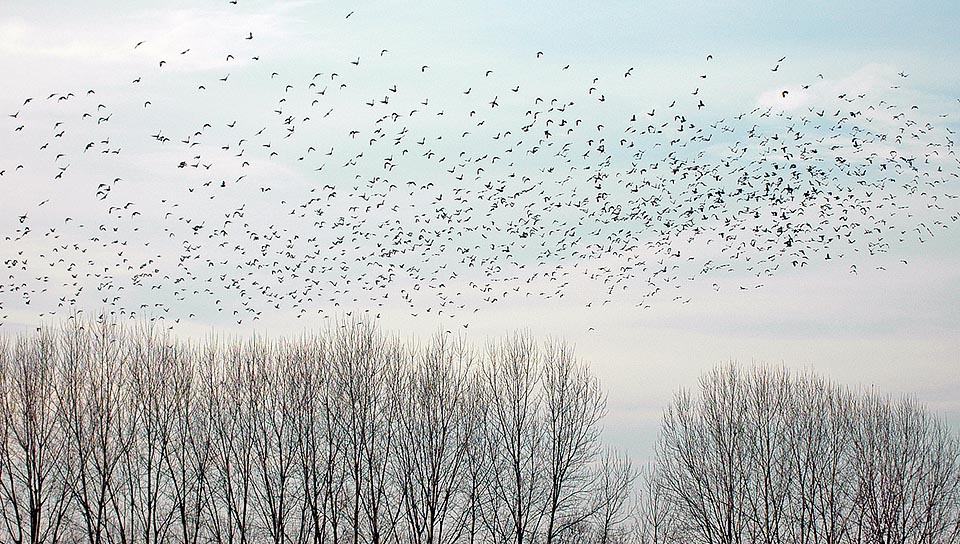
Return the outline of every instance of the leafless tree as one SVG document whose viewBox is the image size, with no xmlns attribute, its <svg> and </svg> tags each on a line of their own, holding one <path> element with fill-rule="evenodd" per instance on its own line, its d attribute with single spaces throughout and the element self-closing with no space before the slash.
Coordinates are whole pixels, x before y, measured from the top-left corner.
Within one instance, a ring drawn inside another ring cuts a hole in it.
<svg viewBox="0 0 960 544">
<path fill-rule="evenodd" d="M 827 543 L 832 544 L 848 541 L 848 522 L 853 511 L 856 482 L 853 472 L 851 425 L 855 415 L 853 394 L 811 373 L 798 376 L 792 388 L 788 416 L 792 422 L 785 440 L 789 447 L 792 486 L 787 539 L 801 544 Z"/>
<path fill-rule="evenodd" d="M 631 461 L 626 455 L 607 450 L 603 455 L 596 470 L 595 489 L 591 489 L 591 517 L 594 527 L 594 541 L 598 544 L 612 544 L 625 541 L 629 533 L 628 520 L 634 512 L 629 502 L 634 493 L 633 485 L 638 475 L 633 469 Z"/>
<path fill-rule="evenodd" d="M 121 479 L 117 496 L 122 496 L 124 515 L 133 539 L 144 544 L 167 542 L 177 511 L 170 461 L 173 454 L 176 412 L 174 408 L 183 392 L 183 366 L 187 364 L 186 355 L 181 348 L 151 325 L 129 332 L 125 356 L 128 376 L 125 389 L 129 400 L 125 419 L 129 440 L 119 464 Z"/>
<path fill-rule="evenodd" d="M 65 529 L 69 504 L 68 480 L 64 468 L 67 453 L 65 437 L 59 425 L 60 407 L 57 385 L 59 381 L 56 339 L 53 331 L 45 329 L 34 337 L 20 337 L 12 343 L 5 339 L 0 339 L 0 462 L 0 511 L 3 517 L 5 540 L 18 544 L 36 544 L 59 541 Z"/>
<path fill-rule="evenodd" d="M 635 513 L 636 520 L 634 525 L 635 541 L 639 544 L 670 544 L 681 541 L 678 514 L 675 504 L 669 499 L 660 479 L 659 468 L 656 464 L 651 464 L 643 470 L 638 491 L 637 506 Z"/>
<path fill-rule="evenodd" d="M 783 368 L 756 369 L 746 376 L 747 414 L 749 424 L 746 429 L 749 434 L 749 449 L 746 453 L 752 473 L 747 481 L 748 489 L 746 494 L 748 510 L 747 540 L 759 544 L 774 544 L 784 541 L 787 530 L 786 518 L 789 514 L 792 489 L 792 461 L 789 434 L 794 422 L 789 409 L 793 393 L 791 375 Z"/>
<path fill-rule="evenodd" d="M 296 422 L 302 409 L 297 391 L 295 351 L 286 343 L 274 343 L 258 340 L 247 344 L 244 357 L 253 364 L 249 386 L 250 411 L 255 481 L 253 487 L 254 506 L 268 542 L 282 544 L 299 534 L 299 526 L 292 525 L 298 513 L 297 503 L 300 498 L 298 477 L 300 472 L 295 464 L 298 438 Z"/>
<path fill-rule="evenodd" d="M 957 542 L 957 521 L 960 509 L 960 449 L 956 435 L 912 399 L 892 399 L 872 393 L 855 393 L 809 374 L 793 374 L 781 369 L 756 369 L 750 373 L 728 364 L 704 376 L 699 399 L 681 391 L 667 411 L 658 452 L 658 479 L 665 489 L 668 508 L 677 514 L 680 541 L 717 543 L 762 542 L 905 544 Z"/>
<path fill-rule="evenodd" d="M 211 369 L 210 377 L 211 385 L 217 393 L 210 398 L 214 450 L 212 466 L 213 470 L 207 509 L 212 537 L 215 542 L 232 544 L 236 543 L 245 544 L 256 540 L 256 532 L 253 520 L 253 488 L 255 484 L 254 463 L 254 436 L 252 385 L 256 377 L 256 369 L 241 345 L 231 345 L 221 348 L 212 340 L 206 350 L 205 362 Z"/>
<path fill-rule="evenodd" d="M 599 453 L 600 422 L 605 410 L 605 398 L 596 379 L 575 359 L 571 348 L 561 342 L 548 342 L 543 350 L 541 378 L 543 394 L 544 439 L 547 447 L 543 461 L 547 488 L 546 495 L 546 522 L 545 543 L 552 544 L 559 533 L 591 516 L 590 499 L 595 487 L 594 476 L 598 473 L 591 468 Z"/>
<path fill-rule="evenodd" d="M 484 513 L 489 507 L 487 503 L 490 497 L 486 490 L 490 487 L 489 479 L 493 474 L 490 463 L 488 462 L 485 426 L 488 411 L 481 378 L 474 372 L 470 376 L 466 398 L 464 428 L 467 432 L 465 449 L 466 461 L 464 486 L 465 532 L 465 540 L 467 544 L 473 544 L 484 541 Z"/>
<path fill-rule="evenodd" d="M 946 430 L 942 422 L 931 417 L 912 399 L 891 400 L 870 393 L 860 400 L 853 432 L 855 471 L 857 485 L 853 531 L 859 540 L 880 544 L 896 544 L 942 542 L 951 535 L 955 525 L 960 491 L 958 484 L 958 470 L 960 462 L 957 439 Z"/>
<path fill-rule="evenodd" d="M 487 413 L 483 423 L 485 452 L 489 465 L 489 476 L 485 481 L 486 498 L 482 512 L 483 522 L 493 541 L 521 544 L 535 541 L 547 506 L 545 468 L 541 462 L 547 454 L 542 423 L 540 382 L 542 365 L 539 352 L 533 339 L 525 335 L 516 335 L 510 339 L 490 345 L 481 372 L 484 402 Z"/>
<path fill-rule="evenodd" d="M 955 433 L 915 401 L 850 390 L 808 373 L 724 365 L 702 377 L 699 395 L 681 391 L 665 412 L 655 465 L 646 472 L 636 504 L 634 531 L 627 531 L 633 473 L 628 459 L 602 450 L 599 429 L 605 401 L 598 383 L 561 342 L 538 343 L 523 333 L 491 344 L 482 354 L 444 333 L 422 346 L 384 336 L 368 321 L 346 322 L 295 340 L 208 341 L 202 347 L 178 341 L 149 326 L 121 326 L 106 319 L 73 318 L 59 329 L 0 341 L 0 504 L 4 542 L 85 541 L 92 544 L 183 542 L 306 544 L 512 542 L 516 544 L 701 542 L 706 543 L 950 544 L 960 541 L 960 444 Z"/>
<path fill-rule="evenodd" d="M 404 517 L 407 525 L 407 540 L 412 543 L 443 544 L 458 542 L 465 529 L 467 499 L 464 494 L 468 477 L 468 454 L 473 420 L 469 417 L 470 373 L 474 356 L 462 339 L 454 339 L 446 334 L 437 334 L 426 347 L 412 350 L 412 360 L 404 371 L 400 389 L 404 392 L 400 399 L 397 459 L 398 481 L 403 498 Z"/>
<path fill-rule="evenodd" d="M 338 371 L 337 387 L 343 397 L 340 402 L 345 414 L 342 420 L 351 506 L 349 518 L 352 529 L 352 542 L 366 542 L 376 544 L 389 540 L 393 534 L 400 511 L 399 498 L 392 481 L 397 432 L 397 391 L 390 386 L 397 383 L 403 351 L 397 342 L 389 342 L 369 323 L 351 322 L 342 325 L 336 330 L 333 345 L 335 365 Z"/>
<path fill-rule="evenodd" d="M 689 392 L 680 392 L 665 413 L 659 449 L 662 485 L 677 510 L 683 537 L 692 542 L 738 544 L 745 539 L 748 520 L 748 496 L 753 468 L 749 458 L 750 442 L 747 384 L 736 367 L 729 366 L 712 371 L 701 379 L 701 398 L 695 401 Z"/>
<path fill-rule="evenodd" d="M 168 408 L 172 413 L 173 427 L 171 445 L 165 460 L 170 474 L 171 500 L 175 511 L 172 532 L 176 536 L 170 539 L 186 544 L 197 544 L 208 537 L 206 519 L 208 502 L 210 498 L 211 477 L 214 449 L 214 432 L 210 399 L 220 391 L 211 388 L 211 369 L 196 364 L 198 351 L 194 346 L 180 346 L 185 353 L 168 369 L 171 374 L 172 397 Z"/>
<path fill-rule="evenodd" d="M 297 438 L 296 443 L 297 466 L 301 472 L 302 500 L 301 522 L 304 528 L 304 541 L 319 544 L 340 541 L 345 475 L 343 459 L 344 445 L 340 434 L 341 425 L 338 420 L 342 413 L 335 401 L 333 381 L 333 362 L 327 335 L 301 339 L 292 358 L 291 378 L 296 386 L 297 403 L 299 407 L 295 421 Z"/>
<path fill-rule="evenodd" d="M 133 536 L 127 501 L 122 488 L 121 465 L 133 441 L 136 415 L 132 413 L 127 381 L 129 369 L 125 366 L 128 335 L 114 322 L 103 318 L 82 323 L 75 321 L 67 325 L 63 333 L 65 378 L 60 385 L 63 400 L 62 425 L 67 437 L 70 481 L 85 539 L 92 544 L 129 541 Z"/>
</svg>

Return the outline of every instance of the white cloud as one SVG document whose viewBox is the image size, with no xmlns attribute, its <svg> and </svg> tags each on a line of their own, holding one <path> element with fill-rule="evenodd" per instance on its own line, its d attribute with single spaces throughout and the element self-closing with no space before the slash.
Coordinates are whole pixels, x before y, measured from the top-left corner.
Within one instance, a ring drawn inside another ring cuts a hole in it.
<svg viewBox="0 0 960 544">
<path fill-rule="evenodd" d="M 810 81 L 794 81 L 760 92 L 756 100 L 757 107 L 771 108 L 775 111 L 803 111 L 812 106 L 819 108 L 824 104 L 836 102 L 841 96 L 855 101 L 861 95 L 867 95 L 872 102 L 888 94 L 891 86 L 897 76 L 897 70 L 889 65 L 877 63 L 869 63 L 841 78 L 823 78 L 818 76 Z"/>
</svg>

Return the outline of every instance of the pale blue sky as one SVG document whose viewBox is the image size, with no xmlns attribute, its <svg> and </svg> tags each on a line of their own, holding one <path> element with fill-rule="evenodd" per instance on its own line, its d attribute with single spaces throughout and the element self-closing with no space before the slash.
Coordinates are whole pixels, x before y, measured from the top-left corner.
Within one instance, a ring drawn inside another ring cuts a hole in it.
<svg viewBox="0 0 960 544">
<path fill-rule="evenodd" d="M 66 3 L 0 2 L 0 142 L 0 233 L 15 233 L 25 213 L 34 231 L 21 241 L 2 241 L 0 257 L 10 260 L 23 250 L 33 263 L 16 272 L 16 281 L 40 290 L 26 307 L 21 291 L 0 291 L 0 306 L 7 331 L 49 320 L 71 272 L 64 266 L 47 266 L 57 244 L 89 243 L 91 233 L 114 227 L 131 243 L 121 258 L 140 264 L 158 255 L 156 284 L 178 273 L 175 256 L 185 251 L 179 237 L 200 222 L 208 230 L 242 205 L 254 230 L 274 225 L 309 239 L 314 225 L 287 216 L 293 204 L 319 185 L 349 186 L 354 174 L 340 166 L 369 146 L 347 134 L 354 127 L 370 138 L 376 117 L 389 109 L 374 102 L 398 89 L 392 107 L 425 111 L 407 122 L 411 130 L 450 134 L 432 148 L 456 156 L 461 132 L 474 131 L 467 149 L 474 157 L 500 149 L 480 135 L 521 125 L 535 97 L 571 99 L 578 117 L 611 126 L 631 113 L 666 109 L 672 99 L 699 126 L 762 106 L 798 116 L 832 103 L 846 92 L 917 106 L 920 120 L 957 131 L 960 114 L 960 6 L 952 2 L 363 2 L 239 2 L 114 2 Z M 810 368 L 844 383 L 915 395 L 956 422 L 960 413 L 960 237 L 952 225 L 919 243 L 916 236 L 893 242 L 887 254 L 870 257 L 858 252 L 759 278 L 745 266 L 692 282 L 655 299 L 651 309 L 636 308 L 645 280 L 636 278 L 605 305 L 604 286 L 572 273 L 564 298 L 516 297 L 487 305 L 466 284 L 486 279 L 467 269 L 450 288 L 479 310 L 440 317 L 398 302 L 413 285 L 397 279 L 381 307 L 362 290 L 333 294 L 343 304 L 327 311 L 379 312 L 384 329 L 406 335 L 428 335 L 439 328 L 459 330 L 478 343 L 518 328 L 570 340 L 610 391 L 609 439 L 641 458 L 649 456 L 661 409 L 678 387 L 693 385 L 702 371 L 728 359 Z M 231 334 L 283 334 L 311 327 L 294 309 L 265 307 L 259 320 L 236 325 L 205 296 L 177 300 L 169 289 L 135 288 L 130 274 L 110 271 L 124 288 L 95 294 L 100 279 L 89 279 L 81 301 L 88 310 L 117 295 L 130 307 L 160 302 L 182 313 L 179 333 L 202 336 L 213 328 Z M 313 118 L 290 138 L 270 130 L 247 167 L 234 163 L 237 140 L 276 122 L 275 108 Z M 247 176 L 238 189 L 209 200 L 203 169 L 176 169 L 199 152 L 217 182 Z M 399 182 L 444 183 L 443 171 L 411 157 L 393 173 Z M 229 247 L 194 249 L 220 274 L 234 274 L 239 231 L 231 234 Z M 385 146 L 367 152 L 357 172 L 386 176 L 380 162 L 389 152 Z M 517 158 L 521 173 L 533 178 L 554 159 Z M 95 263 L 115 263 L 116 247 L 93 247 L 83 257 Z M 177 143 L 207 123 L 212 125 L 199 148 Z M 97 185 L 121 177 L 107 201 L 93 197 Z M 929 221 L 958 213 L 957 200 L 940 199 L 943 209 Z M 442 257 L 424 263 L 428 267 L 458 260 L 453 241 Z M 215 296 L 240 309 L 235 291 L 218 289 Z M 401 216 L 430 203 L 414 202 L 395 212 Z M 169 210 L 197 222 L 174 221 L 162 215 Z M 925 207 L 914 218 L 898 217 L 908 225 L 925 219 Z M 172 139 L 167 145 L 148 137 L 160 131 Z M 70 93 L 70 100 L 45 100 L 50 93 Z M 125 213 L 103 207 L 135 202 Z M 64 157 L 54 161 L 49 150 L 62 145 Z M 417 306 L 436 305 L 437 300 L 423 295 Z M 213 140 L 232 143 L 230 151 L 209 144 Z M 487 105 L 495 96 L 502 104 L 492 113 Z M 789 101 L 776 101 L 784 89 L 792 90 Z M 53 180 L 58 168 L 68 164 L 64 178 Z M 598 104 L 591 85 L 609 100 Z M 790 123 L 775 117 L 771 131 Z M 703 146 L 714 158 L 723 148 Z M 336 146 L 334 159 L 318 158 Z M 960 193 L 959 183 L 941 190 Z M 55 137 L 58 120 L 66 134 Z"/>
</svg>

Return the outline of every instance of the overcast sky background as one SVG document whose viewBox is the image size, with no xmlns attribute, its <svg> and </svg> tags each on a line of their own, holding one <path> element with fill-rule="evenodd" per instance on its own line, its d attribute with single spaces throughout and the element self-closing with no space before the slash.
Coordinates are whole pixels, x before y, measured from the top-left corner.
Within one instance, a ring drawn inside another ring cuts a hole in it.
<svg viewBox="0 0 960 544">
<path fill-rule="evenodd" d="M 451 133 L 470 129 L 466 88 L 484 104 L 495 96 L 504 101 L 501 116 L 512 113 L 503 90 L 520 84 L 523 96 L 577 96 L 581 115 L 607 116 L 585 93 L 596 76 L 614 104 L 644 112 L 677 98 L 692 116 L 698 112 L 691 91 L 698 87 L 708 105 L 701 119 L 721 119 L 768 104 L 800 114 L 841 92 L 862 93 L 920 105 L 919 114 L 955 130 L 960 129 L 960 5 L 954 2 L 521 2 L 236 2 L 0 2 L 0 171 L 0 234 L 10 236 L 23 226 L 18 217 L 27 214 L 34 231 L 21 241 L 0 241 L 0 259 L 16 258 L 18 250 L 50 256 L 50 227 L 66 241 L 82 243 L 85 235 L 71 235 L 72 223 L 104 223 L 103 202 L 92 196 L 97 185 L 121 177 L 109 202 L 138 201 L 141 230 L 118 232 L 132 239 L 156 239 L 150 249 L 130 247 L 129 253 L 174 255 L 181 247 L 167 245 L 155 205 L 168 187 L 189 174 L 170 166 L 186 156 L 181 145 L 158 146 L 150 136 L 161 131 L 175 140 L 209 122 L 218 130 L 233 119 L 250 132 L 267 121 L 288 83 L 301 92 L 316 72 L 330 88 L 347 78 L 351 86 L 330 103 L 339 109 L 313 137 L 319 150 L 354 145 L 346 132 L 366 114 L 356 99 L 380 98 L 391 85 L 444 106 Z M 813 370 L 839 382 L 897 394 L 913 394 L 955 424 L 960 423 L 960 237 L 954 224 L 929 238 L 908 237 L 880 256 L 855 253 L 762 277 L 743 270 L 684 284 L 679 292 L 689 304 L 660 295 L 649 308 L 639 308 L 630 288 L 601 305 L 602 289 L 576 277 L 564 298 L 508 298 L 467 315 L 447 317 L 410 309 L 393 298 L 378 306 L 369 300 L 327 309 L 378 312 L 383 330 L 419 338 L 450 328 L 477 344 L 519 329 L 570 341 L 609 391 L 607 439 L 641 459 L 650 457 L 662 409 L 679 387 L 694 387 L 699 374 L 728 360 Z M 217 179 L 249 175 L 249 192 L 235 192 L 229 205 L 193 194 L 180 194 L 178 213 L 198 218 L 264 202 L 268 195 L 310 186 L 309 171 L 293 152 L 273 161 L 256 161 L 245 171 L 221 170 Z M 322 318 L 297 319 L 295 310 L 264 311 L 259 320 L 238 325 L 220 315 L 206 299 L 164 302 L 196 317 L 182 319 L 176 333 L 202 337 L 214 330 L 226 334 L 291 334 L 314 327 Z M 56 320 L 57 279 L 68 280 L 63 269 L 33 267 L 26 276 L 55 275 L 29 306 L 10 288 L 0 292 L 4 331 L 13 332 Z M 251 221 L 280 222 L 291 206 L 258 209 Z M 64 146 L 65 157 L 54 163 L 43 142 Z M 87 289 L 84 308 L 96 311 L 95 280 Z M 957 200 L 940 200 L 946 216 L 959 212 Z M 789 101 L 775 102 L 784 88 L 793 90 Z M 63 179 L 52 178 L 65 163 L 70 165 Z M 133 224 L 111 210 L 116 225 Z M 112 112 L 117 116 L 97 125 L 95 120 Z M 943 192 L 960 194 L 960 182 Z"/>
</svg>

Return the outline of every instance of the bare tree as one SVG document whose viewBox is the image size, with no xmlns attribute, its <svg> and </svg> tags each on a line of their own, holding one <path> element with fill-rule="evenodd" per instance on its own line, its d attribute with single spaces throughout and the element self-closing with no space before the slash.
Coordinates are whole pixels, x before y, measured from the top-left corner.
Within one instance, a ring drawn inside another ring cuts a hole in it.
<svg viewBox="0 0 960 544">
<path fill-rule="evenodd" d="M 216 393 L 210 399 L 214 449 L 212 478 L 207 509 L 213 541 L 231 544 L 237 543 L 244 544 L 255 540 L 256 534 L 253 519 L 253 488 L 255 484 L 254 463 L 254 433 L 252 413 L 251 385 L 256 377 L 256 369 L 240 345 L 232 345 L 221 349 L 212 340 L 206 350 L 205 363 L 211 368 L 210 381 Z"/>
<path fill-rule="evenodd" d="M 291 536 L 293 518 L 298 512 L 297 503 L 299 496 L 298 468 L 295 464 L 297 447 L 296 422 L 301 408 L 297 391 L 295 365 L 290 348 L 286 344 L 254 341 L 246 345 L 245 356 L 252 364 L 251 380 L 248 384 L 253 453 L 253 464 L 256 480 L 253 486 L 254 505 L 267 540 L 276 544 L 285 543 L 299 532 L 298 527 Z"/>
<path fill-rule="evenodd" d="M 92 544 L 130 540 L 132 536 L 128 505 L 122 489 L 121 465 L 133 438 L 130 404 L 126 380 L 128 371 L 124 364 L 127 335 L 115 322 L 102 318 L 84 323 L 74 322 L 63 329 L 65 380 L 60 384 L 63 401 L 61 420 L 69 448 L 69 479 L 86 540 Z"/>
<path fill-rule="evenodd" d="M 174 438 L 176 413 L 173 409 L 183 385 L 175 381 L 181 378 L 186 354 L 166 336 L 159 334 L 155 327 L 148 325 L 129 333 L 130 339 L 125 357 L 128 370 L 127 393 L 129 397 L 126 425 L 130 440 L 120 463 L 121 484 L 120 488 L 129 529 L 135 540 L 146 544 L 167 542 L 177 510 L 170 466 Z"/>
<path fill-rule="evenodd" d="M 741 542 L 856 543 L 889 544 L 956 542 L 960 499 L 960 447 L 956 436 L 912 399 L 893 400 L 873 394 L 856 394 L 811 375 L 794 375 L 780 369 L 757 369 L 748 374 L 729 364 L 704 376 L 699 400 L 681 392 L 667 412 L 658 453 L 659 473 L 669 507 L 677 514 L 680 540 L 713 543 Z"/>
<path fill-rule="evenodd" d="M 547 449 L 545 453 L 546 505 L 546 522 L 545 543 L 550 544 L 565 530 L 585 520 L 593 513 L 589 507 L 596 473 L 591 468 L 599 453 L 600 422 L 605 410 L 605 398 L 596 379 L 575 359 L 571 348 L 560 342 L 548 342 L 544 350 L 542 375 L 544 434 Z"/>
<path fill-rule="evenodd" d="M 176 540 L 184 544 L 196 544 L 209 536 L 205 519 L 211 484 L 211 476 L 214 448 L 213 444 L 214 436 L 209 400 L 219 391 L 211 388 L 210 368 L 197 368 L 197 350 L 191 346 L 181 346 L 185 353 L 169 368 L 172 391 L 169 409 L 172 413 L 173 427 L 171 445 L 165 460 L 170 474 L 171 500 L 175 511 L 172 532 L 176 534 Z"/>
<path fill-rule="evenodd" d="M 634 493 L 633 486 L 638 475 L 633 469 L 630 459 L 624 454 L 618 454 L 608 449 L 603 455 L 597 469 L 596 488 L 591 492 L 593 504 L 591 510 L 595 528 L 594 541 L 598 544 L 610 544 L 626 540 L 629 532 L 626 524 L 632 513 L 629 502 Z"/>
<path fill-rule="evenodd" d="M 636 512 L 636 520 L 634 529 L 636 544 L 669 544 L 681 541 L 678 514 L 675 504 L 671 501 L 660 479 L 659 467 L 655 464 L 650 464 L 642 473 Z"/>
<path fill-rule="evenodd" d="M 793 472 L 789 433 L 794 423 L 789 408 L 793 390 L 790 374 L 783 368 L 756 369 L 746 377 L 747 413 L 749 423 L 746 430 L 749 434 L 749 449 L 746 453 L 752 473 L 751 478 L 747 480 L 748 490 L 746 494 L 749 520 L 747 527 L 748 541 L 760 544 L 775 544 L 783 541 L 787 532 L 787 517 L 790 511 Z"/>
<path fill-rule="evenodd" d="M 0 480 L 0 511 L 3 517 L 5 540 L 16 544 L 57 542 L 64 532 L 69 506 L 69 490 L 64 467 L 67 453 L 64 435 L 59 425 L 60 407 L 57 386 L 59 382 L 56 339 L 52 331 L 45 329 L 32 338 L 21 337 L 12 345 L 4 339 L 0 339 Z"/>
<path fill-rule="evenodd" d="M 805 374 L 798 377 L 793 385 L 788 416 L 792 422 L 784 441 L 789 445 L 792 489 L 789 511 L 788 540 L 802 544 L 826 543 L 833 544 L 847 541 L 848 524 L 854 505 L 855 481 L 851 451 L 851 423 L 855 417 L 853 396 L 849 392 L 812 374 Z"/>
<path fill-rule="evenodd" d="M 407 540 L 412 543 L 444 544 L 458 542 L 465 529 L 467 501 L 464 496 L 472 420 L 468 417 L 470 388 L 469 374 L 473 360 L 473 354 L 461 339 L 451 339 L 447 334 L 437 334 L 425 348 L 412 350 L 412 360 L 403 372 L 401 387 L 397 457 L 398 482 L 403 499 L 404 515 L 407 526 Z"/>
<path fill-rule="evenodd" d="M 544 428 L 542 424 L 540 383 L 541 359 L 536 344 L 529 336 L 517 335 L 511 339 L 490 345 L 481 372 L 486 418 L 483 424 L 485 449 L 491 472 L 486 480 L 483 522 L 493 541 L 521 544 L 535 541 L 547 506 L 545 468 L 541 462 L 546 454 L 544 442 Z"/>
<path fill-rule="evenodd" d="M 858 414 L 853 433 L 857 488 L 855 523 L 853 530 L 859 539 L 870 543 L 893 544 L 943 542 L 952 533 L 960 492 L 957 479 L 960 456 L 956 439 L 945 430 L 941 421 L 933 419 L 912 398 L 895 401 L 868 394 L 857 404 Z"/>
<path fill-rule="evenodd" d="M 398 381 L 399 367 L 403 359 L 401 347 L 395 342 L 388 342 L 368 323 L 356 321 L 341 325 L 334 334 L 334 358 L 338 372 L 336 385 L 343 396 L 340 402 L 345 414 L 341 421 L 346 442 L 347 472 L 351 502 L 350 521 L 352 528 L 352 541 L 378 544 L 391 538 L 400 514 L 399 497 L 391 482 L 397 433 L 397 392 L 388 386 Z"/>
<path fill-rule="evenodd" d="M 295 420 L 297 437 L 296 444 L 297 466 L 301 473 L 300 480 L 303 494 L 301 520 L 304 530 L 303 541 L 318 544 L 330 542 L 339 542 L 343 507 L 345 473 L 343 459 L 343 445 L 340 422 L 341 412 L 336 402 L 333 381 L 334 372 L 328 336 L 318 336 L 311 338 L 303 338 L 296 348 L 297 352 L 292 358 L 293 367 L 288 370 L 296 387 L 299 408 Z"/>
<path fill-rule="evenodd" d="M 678 512 L 683 537 L 693 542 L 736 544 L 744 541 L 749 520 L 747 507 L 752 471 L 749 454 L 750 444 L 747 385 L 737 368 L 731 365 L 710 372 L 701 379 L 701 398 L 695 402 L 688 392 L 680 392 L 665 413 L 658 453 L 661 466 L 661 483 Z"/>
<path fill-rule="evenodd" d="M 363 321 L 347 322 L 296 340 L 208 341 L 202 348 L 175 340 L 148 325 L 126 328 L 103 318 L 85 321 L 74 318 L 60 329 L 0 342 L 0 540 L 21 544 L 65 541 L 95 544 L 160 543 L 286 544 L 625 543 L 645 543 L 954 544 L 960 541 L 960 441 L 947 425 L 914 401 L 852 391 L 809 373 L 725 365 L 703 376 L 699 394 L 681 391 L 665 411 L 656 464 L 647 471 L 633 511 L 629 499 L 635 476 L 628 459 L 602 450 L 600 427 L 605 401 L 597 381 L 562 342 L 539 344 L 525 334 L 490 343 L 484 353 L 472 351 L 462 339 L 440 333 L 426 345 L 402 344 Z M 626 523 L 632 511 L 636 521 L 632 533 Z"/>
<path fill-rule="evenodd" d="M 489 479 L 492 475 L 492 468 L 487 455 L 488 451 L 485 441 L 486 431 L 485 427 L 487 408 L 482 379 L 474 372 L 470 377 L 466 399 L 464 426 L 467 432 L 465 439 L 467 443 L 465 447 L 466 461 L 463 499 L 465 503 L 464 508 L 465 539 L 468 544 L 475 544 L 484 539 L 484 513 L 489 507 L 487 503 L 489 496 L 486 492 L 490 485 Z"/>
</svg>

